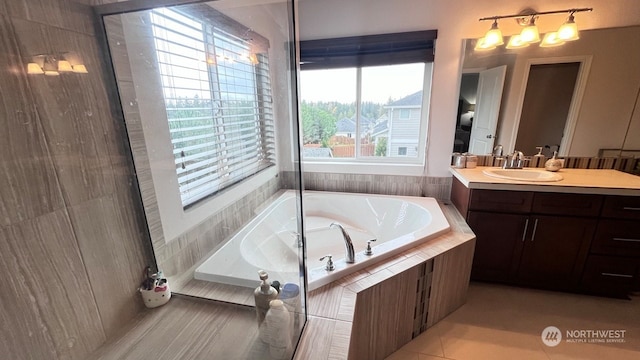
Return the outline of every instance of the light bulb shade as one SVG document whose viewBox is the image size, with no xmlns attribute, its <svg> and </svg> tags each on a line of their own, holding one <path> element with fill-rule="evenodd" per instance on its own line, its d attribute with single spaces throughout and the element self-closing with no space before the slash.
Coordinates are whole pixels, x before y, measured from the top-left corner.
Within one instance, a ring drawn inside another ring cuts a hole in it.
<svg viewBox="0 0 640 360">
<path fill-rule="evenodd" d="M 486 39 L 484 37 L 479 39 L 478 39 L 474 48 L 475 51 L 484 51 L 491 50 L 496 48 L 496 45 L 489 45 L 486 43 Z"/>
<path fill-rule="evenodd" d="M 506 47 L 508 49 L 516 49 L 523 48 L 529 46 L 529 44 L 531 43 L 522 41 L 521 37 L 522 36 L 518 34 L 511 36 L 511 37 Z"/>
<path fill-rule="evenodd" d="M 251 64 L 255 65 L 259 64 L 259 61 L 256 54 L 254 53 L 253 53 L 249 55 L 248 58 Z"/>
<path fill-rule="evenodd" d="M 44 73 L 44 75 L 49 76 L 58 76 L 61 74 L 58 71 L 54 70 L 45 70 Z"/>
<path fill-rule="evenodd" d="M 579 39 L 579 36 L 577 26 L 574 21 L 574 16 L 570 15 L 568 19 L 557 31 L 559 39 L 566 41 L 571 41 Z"/>
<path fill-rule="evenodd" d="M 70 65 L 69 61 L 63 60 L 59 60 L 58 63 L 57 71 L 60 72 L 72 72 L 73 70 L 71 64 Z"/>
<path fill-rule="evenodd" d="M 35 63 L 31 62 L 33 63 L 28 63 L 27 68 L 27 73 L 30 74 L 44 74 L 44 72 L 42 68 L 36 63 Z"/>
<path fill-rule="evenodd" d="M 505 44 L 504 43 L 503 36 L 501 31 L 498 27 L 497 21 L 494 21 L 490 30 L 485 34 L 484 39 L 485 44 L 489 47 L 493 46 L 493 47 L 501 45 Z"/>
<path fill-rule="evenodd" d="M 559 38 L 558 33 L 556 32 L 552 32 L 545 34 L 541 43 L 540 42 L 540 47 L 550 47 L 559 46 L 565 43 L 565 41 Z"/>
<path fill-rule="evenodd" d="M 72 66 L 72 71 L 75 73 L 81 73 L 85 74 L 88 73 L 88 72 L 84 64 L 78 64 Z"/>
<path fill-rule="evenodd" d="M 520 40 L 527 43 L 531 44 L 532 43 L 536 43 L 540 41 L 540 37 L 538 29 L 536 25 L 532 22 L 531 24 L 527 26 L 521 31 L 520 36 Z"/>
</svg>

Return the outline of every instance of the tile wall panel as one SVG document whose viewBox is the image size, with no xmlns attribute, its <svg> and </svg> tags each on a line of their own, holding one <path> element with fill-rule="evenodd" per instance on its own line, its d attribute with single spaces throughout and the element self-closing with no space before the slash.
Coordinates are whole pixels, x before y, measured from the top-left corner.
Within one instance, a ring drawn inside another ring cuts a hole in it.
<svg viewBox="0 0 640 360">
<path fill-rule="evenodd" d="M 112 121 L 108 106 L 103 105 L 107 100 L 103 89 L 101 94 L 92 89 L 92 83 L 103 84 L 100 72 L 99 61 L 89 61 L 98 54 L 89 52 L 95 41 L 92 37 L 19 19 L 12 19 L 22 54 L 38 54 L 51 52 L 51 49 L 62 49 L 80 52 L 86 60 L 87 68 L 92 70 L 87 74 L 64 74 L 60 76 L 29 76 L 29 82 L 49 146 L 59 177 L 65 199 L 68 203 L 73 204 L 103 196 L 114 192 L 114 181 L 107 142 L 102 123 Z"/>
<path fill-rule="evenodd" d="M 412 196 L 423 196 L 432 197 L 443 200 L 449 199 L 451 186 L 451 177 L 406 176 L 400 175 L 379 175 L 357 174 L 317 173 L 313 173 L 304 173 L 304 184 L 305 190 L 367 193 L 389 195 Z M 285 171 L 280 173 L 283 188 L 292 189 L 294 185 L 295 173 L 290 171 Z"/>
<path fill-rule="evenodd" d="M 141 255 L 145 253 L 140 235 L 135 229 L 135 224 L 131 224 L 132 211 L 133 205 L 123 198 L 119 199 L 114 196 L 106 196 L 71 207 L 70 213 L 74 229 L 78 240 L 79 248 L 84 260 L 98 307 L 106 335 L 112 335 L 140 312 L 143 308 L 135 284 L 139 284 L 143 278 L 143 266 L 136 268 L 130 264 L 145 264 L 145 258 Z"/>
<path fill-rule="evenodd" d="M 81 33 L 93 35 L 95 32 L 93 14 L 90 0 L 4 0 L 6 3 L 6 12 L 13 18 L 18 18 L 28 20 L 33 23 L 38 23 L 46 25 L 50 28 L 59 28 Z"/>
<path fill-rule="evenodd" d="M 138 199 L 137 186 L 121 117 L 117 116 L 119 111 L 115 89 L 107 80 L 105 59 L 94 35 L 91 8 L 76 1 L 62 0 L 2 0 L 0 4 L 0 40 L 3 51 L 0 55 L 0 149 L 5 155 L 0 164 L 0 271 L 7 274 L 6 289 L 0 292 L 0 353 L 10 359 L 82 359 L 105 341 L 107 335 L 112 334 L 138 314 L 141 308 L 137 291 L 144 266 L 153 261 L 147 239 L 143 212 Z M 78 51 L 89 70 L 89 74 L 64 74 L 58 77 L 27 75 L 24 68 L 32 55 L 61 52 Z"/>
<path fill-rule="evenodd" d="M 24 62 L 20 52 L 10 20 L 5 16 L 0 16 L 0 46 L 3 50 L 0 54 L 0 113 L 0 149 L 2 155 L 0 159 L 0 226 L 5 226 L 36 217 L 63 207 L 63 200 L 53 163 L 50 157 L 39 116 L 36 110 L 26 74 L 20 71 Z"/>
<path fill-rule="evenodd" d="M 2 334 L 0 342 L 0 353 L 6 359 L 83 359 L 85 355 L 104 342 L 105 336 L 87 274 L 66 210 L 62 209 L 0 230 L 0 271 L 5 277 L 3 289 L 0 293 L 1 304 Z"/>
</svg>

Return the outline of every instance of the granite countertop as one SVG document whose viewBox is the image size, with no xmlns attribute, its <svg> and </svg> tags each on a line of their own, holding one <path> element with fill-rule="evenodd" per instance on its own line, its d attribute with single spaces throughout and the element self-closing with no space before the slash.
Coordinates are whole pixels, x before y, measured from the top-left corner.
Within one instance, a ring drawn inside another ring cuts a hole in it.
<svg viewBox="0 0 640 360">
<path fill-rule="evenodd" d="M 640 196 L 640 177 L 615 170 L 591 169 L 562 169 L 557 172 L 563 176 L 563 180 L 551 182 L 538 182 L 502 179 L 484 175 L 483 170 L 490 167 L 479 167 L 472 169 L 461 169 L 451 168 L 451 174 L 469 189 L 484 189 L 546 192 L 621 195 Z"/>
</svg>

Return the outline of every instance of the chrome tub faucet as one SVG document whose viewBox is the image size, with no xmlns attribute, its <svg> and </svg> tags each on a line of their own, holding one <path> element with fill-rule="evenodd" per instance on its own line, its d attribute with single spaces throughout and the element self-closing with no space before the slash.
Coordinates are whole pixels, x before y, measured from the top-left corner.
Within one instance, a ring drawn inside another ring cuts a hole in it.
<svg viewBox="0 0 640 360">
<path fill-rule="evenodd" d="M 340 223 L 334 222 L 330 224 L 330 228 L 336 227 L 340 229 L 345 243 L 345 248 L 346 252 L 345 255 L 346 263 L 355 263 L 355 252 L 351 237 Z"/>
</svg>

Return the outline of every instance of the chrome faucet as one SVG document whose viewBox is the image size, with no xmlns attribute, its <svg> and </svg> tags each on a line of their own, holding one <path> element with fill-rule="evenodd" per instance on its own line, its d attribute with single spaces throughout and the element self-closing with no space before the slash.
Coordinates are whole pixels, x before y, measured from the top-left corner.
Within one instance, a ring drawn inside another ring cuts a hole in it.
<svg viewBox="0 0 640 360">
<path fill-rule="evenodd" d="M 334 222 L 330 224 L 330 228 L 337 227 L 339 228 L 342 234 L 345 243 L 346 257 L 345 255 L 346 263 L 355 263 L 355 252 L 353 244 L 351 238 L 347 232 L 341 224 L 336 222 Z"/>
<path fill-rule="evenodd" d="M 505 169 L 522 169 L 523 167 L 524 158 L 524 154 L 520 151 L 515 150 L 512 154 L 508 155 L 504 162 L 503 167 Z"/>
</svg>

